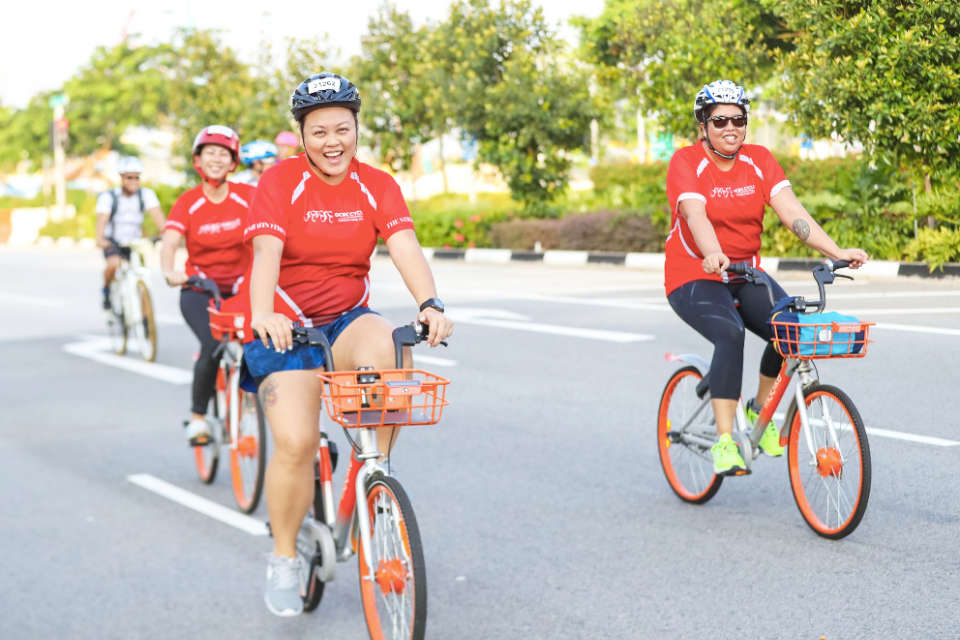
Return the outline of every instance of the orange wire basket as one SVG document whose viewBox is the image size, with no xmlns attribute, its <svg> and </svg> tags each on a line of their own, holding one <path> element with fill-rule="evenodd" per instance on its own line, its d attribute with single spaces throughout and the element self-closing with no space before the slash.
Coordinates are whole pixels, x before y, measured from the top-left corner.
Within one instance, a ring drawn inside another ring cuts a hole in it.
<svg viewBox="0 0 960 640">
<path fill-rule="evenodd" d="M 420 369 L 393 369 L 387 370 L 336 371 L 319 374 L 324 383 L 323 402 L 331 419 L 347 428 L 364 428 L 384 426 L 427 425 L 435 424 L 440 420 L 443 408 L 449 404 L 445 399 L 445 393 L 449 380 Z M 358 383 L 358 377 L 373 381 Z"/>
<path fill-rule="evenodd" d="M 837 322 L 804 324 L 797 322 L 778 321 L 772 320 L 771 325 L 774 333 L 773 342 L 775 348 L 782 357 L 797 359 L 837 358 L 860 358 L 866 355 L 868 343 L 874 342 L 869 339 L 869 328 L 876 323 L 870 322 L 838 323 Z"/>
<path fill-rule="evenodd" d="M 242 339 L 242 330 L 244 321 L 244 317 L 242 313 L 220 311 L 211 306 L 208 308 L 209 316 L 209 322 L 212 336 L 216 341 Z"/>
</svg>

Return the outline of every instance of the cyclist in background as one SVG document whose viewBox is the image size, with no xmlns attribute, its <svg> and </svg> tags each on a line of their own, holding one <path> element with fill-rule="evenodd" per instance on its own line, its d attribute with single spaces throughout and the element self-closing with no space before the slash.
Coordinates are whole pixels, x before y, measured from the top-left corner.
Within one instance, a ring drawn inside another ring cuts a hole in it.
<svg viewBox="0 0 960 640">
<path fill-rule="evenodd" d="M 718 80 L 703 87 L 695 96 L 694 113 L 701 138 L 692 145 L 675 151 L 667 170 L 667 194 L 672 212 L 672 227 L 665 244 L 665 285 L 668 302 L 680 318 L 715 345 L 709 376 L 709 388 L 717 424 L 718 439 L 712 450 L 716 474 L 734 474 L 746 469 L 741 453 L 731 435 L 742 381 L 745 327 L 768 343 L 761 359 L 757 394 L 747 403 L 747 418 L 754 423 L 777 377 L 783 360 L 770 342 L 772 335 L 768 321 L 771 305 L 765 286 L 727 280 L 726 269 L 733 262 L 748 262 L 759 268 L 764 208 L 770 204 L 781 221 L 809 246 L 829 258 L 847 260 L 856 269 L 869 259 L 867 253 L 857 248 L 840 249 L 800 204 L 780 165 L 766 147 L 744 143 L 750 103 L 742 87 L 729 80 Z M 783 454 L 776 425 L 771 420 L 758 445 L 768 455 L 779 456 Z M 784 290 L 767 275 L 775 299 L 786 296 Z"/>
<path fill-rule="evenodd" d="M 277 148 L 277 161 L 281 161 L 296 154 L 300 146 L 299 139 L 295 133 L 290 131 L 283 131 L 278 134 L 275 139 L 275 143 Z"/>
<path fill-rule="evenodd" d="M 97 245 L 103 249 L 106 264 L 103 276 L 103 309 L 110 310 L 109 287 L 119 266 L 121 256 L 126 250 L 122 245 L 141 238 L 145 211 L 152 217 L 158 230 L 163 228 L 165 220 L 158 198 L 151 188 L 141 187 L 140 180 L 143 169 L 141 161 L 133 156 L 119 157 L 117 168 L 121 178 L 121 186 L 102 193 L 98 198 L 95 210 L 97 215 L 95 235 Z"/>
<path fill-rule="evenodd" d="M 192 446 L 204 445 L 210 441 L 211 433 L 205 417 L 209 401 L 215 390 L 218 360 L 213 357 L 218 344 L 213 338 L 209 326 L 209 294 L 184 285 L 191 275 L 212 279 L 217 285 L 223 298 L 228 298 L 237 292 L 250 260 L 250 251 L 242 242 L 243 226 L 255 188 L 249 185 L 227 182 L 227 175 L 237 167 L 240 140 L 235 131 L 225 126 L 213 125 L 205 128 L 195 137 L 192 150 L 194 165 L 202 180 L 200 184 L 184 193 L 178 198 L 164 227 L 161 251 L 161 265 L 166 282 L 171 286 L 181 286 L 180 307 L 184 318 L 200 343 L 201 350 L 194 367 L 192 390 L 191 418 L 187 424 L 186 437 Z M 187 254 L 185 272 L 174 269 L 175 252 L 181 239 L 185 238 Z"/>
<path fill-rule="evenodd" d="M 242 145 L 239 157 L 247 169 L 229 178 L 233 182 L 243 183 L 256 186 L 262 173 L 270 166 L 276 162 L 277 156 L 277 147 L 272 143 L 262 140 L 255 140 Z"/>
<path fill-rule="evenodd" d="M 318 446 L 322 383 L 316 373 L 325 363 L 322 348 L 292 342 L 293 323 L 321 328 L 331 344 L 336 368 L 349 371 L 365 365 L 381 369 L 396 366 L 391 323 L 368 307 L 370 258 L 378 238 L 383 238 L 393 261 L 419 308 L 418 319 L 429 326 L 428 344 L 435 347 L 452 333 L 453 323 L 445 317 L 430 268 L 417 241 L 409 211 L 396 181 L 388 174 L 357 160 L 359 92 L 349 80 L 329 72 L 310 76 L 294 90 L 290 106 L 305 142 L 305 151 L 266 170 L 259 184 L 243 236 L 254 252 L 250 283 L 251 323 L 259 338 L 250 337 L 244 348 L 244 361 L 257 386 L 275 444 L 266 474 L 266 497 L 275 548 L 268 562 L 265 603 L 274 615 L 298 615 L 303 609 L 298 585 L 301 568 L 295 550 L 296 535 L 313 497 L 313 462 Z M 392 443 L 391 429 L 380 429 L 379 450 L 386 456 Z M 283 303 L 275 308 L 275 291 Z"/>
</svg>

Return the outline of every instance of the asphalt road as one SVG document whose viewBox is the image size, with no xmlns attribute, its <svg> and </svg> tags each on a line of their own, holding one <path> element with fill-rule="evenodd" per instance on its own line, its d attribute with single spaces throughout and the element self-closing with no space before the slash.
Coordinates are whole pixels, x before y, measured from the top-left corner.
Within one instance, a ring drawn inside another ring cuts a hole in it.
<svg viewBox="0 0 960 640">
<path fill-rule="evenodd" d="M 751 476 L 727 480 L 716 497 L 702 507 L 684 504 L 671 493 L 659 466 L 654 433 L 657 402 L 672 366 L 662 357 L 666 351 L 710 354 L 707 343 L 679 321 L 664 303 L 661 274 L 603 266 L 483 265 L 435 261 L 439 289 L 458 325 L 449 350 L 417 352 L 451 361 L 420 364 L 452 379 L 449 408 L 441 425 L 406 430 L 393 455 L 396 472 L 412 499 L 424 541 L 429 593 L 427 637 L 435 639 L 764 638 L 956 638 L 958 633 L 960 502 L 955 484 L 960 455 L 960 280 L 862 279 L 830 288 L 830 308 L 879 322 L 867 358 L 822 363 L 820 377 L 850 393 L 870 430 L 874 485 L 866 515 L 858 530 L 842 541 L 822 540 L 805 525 L 792 500 L 784 459 L 760 458 Z M 263 572 L 270 541 L 168 500 L 128 480 L 145 473 L 233 510 L 226 469 L 212 486 L 199 483 L 180 426 L 188 408 L 189 386 L 91 358 L 104 331 L 98 298 L 101 258 L 94 250 L 0 250 L 0 401 L 0 545 L 0 638 L 365 638 L 354 559 L 341 565 L 318 610 L 295 619 L 273 618 L 262 604 Z M 175 291 L 155 285 L 160 322 L 159 364 L 188 372 L 197 343 L 180 319 Z M 397 323 L 412 320 L 414 308 L 389 260 L 376 260 L 372 304 Z M 744 391 L 754 387 L 761 343 L 748 337 Z M 790 293 L 812 294 L 810 276 L 794 272 L 777 276 Z"/>
</svg>

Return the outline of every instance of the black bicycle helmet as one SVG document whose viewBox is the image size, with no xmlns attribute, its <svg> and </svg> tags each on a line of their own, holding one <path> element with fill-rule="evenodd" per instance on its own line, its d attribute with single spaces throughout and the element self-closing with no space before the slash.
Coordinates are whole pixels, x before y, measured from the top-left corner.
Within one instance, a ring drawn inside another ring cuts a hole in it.
<svg viewBox="0 0 960 640">
<path fill-rule="evenodd" d="M 296 121 L 302 124 L 306 114 L 318 108 L 340 106 L 350 109 L 356 114 L 360 111 L 361 101 L 358 89 L 347 79 L 331 72 L 323 72 L 312 75 L 299 84 L 291 96 L 291 113 Z"/>
</svg>

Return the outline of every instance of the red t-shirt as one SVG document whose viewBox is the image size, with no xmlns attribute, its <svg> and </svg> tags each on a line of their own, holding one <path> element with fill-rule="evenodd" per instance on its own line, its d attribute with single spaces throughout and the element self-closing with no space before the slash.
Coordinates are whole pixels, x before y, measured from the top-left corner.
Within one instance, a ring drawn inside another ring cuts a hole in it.
<svg viewBox="0 0 960 640">
<path fill-rule="evenodd" d="M 250 248 L 243 244 L 243 228 L 255 189 L 251 185 L 228 183 L 229 189 L 227 197 L 219 203 L 210 202 L 199 185 L 182 194 L 174 205 L 164 227 L 185 235 L 187 254 L 186 271 L 188 275 L 197 275 L 213 279 L 222 291 L 234 290 L 247 269 L 251 258 Z"/>
<path fill-rule="evenodd" d="M 257 235 L 273 235 L 284 242 L 277 288 L 276 310 L 308 326 L 327 324 L 343 312 L 368 303 L 370 258 L 379 236 L 385 240 L 398 231 L 413 228 L 413 222 L 398 184 L 389 174 L 353 159 L 342 182 L 336 185 L 329 185 L 312 172 L 305 157 L 301 154 L 270 167 L 260 178 L 244 232 L 244 241 L 249 243 Z"/>
<path fill-rule="evenodd" d="M 676 151 L 670 161 L 667 176 L 667 195 L 672 211 L 671 230 L 665 244 L 665 286 L 667 295 L 677 288 L 693 280 L 703 279 L 721 281 L 720 275 L 704 273 L 702 266 L 702 255 L 685 220 L 678 213 L 679 203 L 686 199 L 695 199 L 705 203 L 707 216 L 715 231 L 722 250 L 732 262 L 749 261 L 758 268 L 764 210 L 774 195 L 790 185 L 783 170 L 768 149 L 759 145 L 745 144 L 741 147 L 732 170 L 722 172 L 709 157 L 701 141 Z"/>
</svg>

